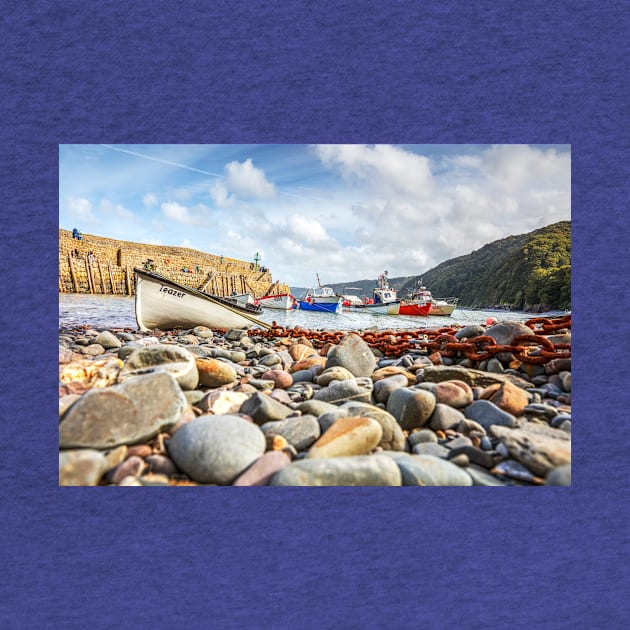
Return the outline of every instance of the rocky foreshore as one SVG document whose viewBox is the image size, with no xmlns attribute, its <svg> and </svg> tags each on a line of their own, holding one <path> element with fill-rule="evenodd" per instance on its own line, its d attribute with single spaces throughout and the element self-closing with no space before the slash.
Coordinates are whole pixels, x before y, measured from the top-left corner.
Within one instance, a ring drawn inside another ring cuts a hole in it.
<svg viewBox="0 0 630 630">
<path fill-rule="evenodd" d="M 390 359 L 352 333 L 318 351 L 307 336 L 266 338 L 253 331 L 235 330 L 219 333 L 200 327 L 185 331 L 144 333 L 115 330 L 60 329 L 59 342 L 59 485 L 164 486 L 168 485 L 301 486 L 446 486 L 571 485 L 571 358 L 554 358 L 541 364 L 522 363 L 507 351 L 479 363 L 466 358 L 449 359 L 419 348 Z M 468 326 L 457 331 L 459 341 L 485 334 L 503 344 L 531 331 L 522 323 L 504 322 L 489 326 Z M 569 328 L 550 336 L 553 343 L 570 344 Z"/>
</svg>

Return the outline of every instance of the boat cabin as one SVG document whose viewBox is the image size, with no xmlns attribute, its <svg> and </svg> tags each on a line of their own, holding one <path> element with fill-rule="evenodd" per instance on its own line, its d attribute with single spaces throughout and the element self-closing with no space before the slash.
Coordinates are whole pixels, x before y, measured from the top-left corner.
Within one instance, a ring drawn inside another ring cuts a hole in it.
<svg viewBox="0 0 630 630">
<path fill-rule="evenodd" d="M 378 277 L 378 286 L 373 289 L 373 302 L 376 304 L 384 304 L 398 300 L 397 299 L 397 292 L 389 287 L 388 277 L 387 276 L 388 272 L 386 271 Z"/>
<path fill-rule="evenodd" d="M 335 293 L 333 291 L 331 287 L 317 287 L 315 288 L 311 288 L 307 289 L 306 296 L 307 297 L 321 298 L 322 297 L 335 297 Z"/>
</svg>

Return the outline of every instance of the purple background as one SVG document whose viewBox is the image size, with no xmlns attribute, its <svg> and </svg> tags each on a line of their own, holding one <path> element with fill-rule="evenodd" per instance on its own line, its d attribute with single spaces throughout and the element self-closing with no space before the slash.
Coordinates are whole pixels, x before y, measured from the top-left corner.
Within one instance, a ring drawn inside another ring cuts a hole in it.
<svg viewBox="0 0 630 630">
<path fill-rule="evenodd" d="M 504 3 L 486 2 L 65 2 L 4 2 L 2 18 L 2 135 L 5 244 L 1 259 L 4 294 L 2 316 L 2 572 L 1 627 L 146 627 L 324 628 L 411 627 L 613 628 L 627 626 L 630 546 L 627 531 L 627 421 L 625 297 L 628 291 L 626 218 L 628 166 L 628 13 L 622 3 L 552 2 Z M 398 143 L 571 143 L 573 170 L 574 427 L 573 487 L 492 489 L 157 489 L 132 490 L 61 488 L 57 487 L 57 302 L 58 144 L 60 143 L 291 143 L 295 142 Z"/>
</svg>

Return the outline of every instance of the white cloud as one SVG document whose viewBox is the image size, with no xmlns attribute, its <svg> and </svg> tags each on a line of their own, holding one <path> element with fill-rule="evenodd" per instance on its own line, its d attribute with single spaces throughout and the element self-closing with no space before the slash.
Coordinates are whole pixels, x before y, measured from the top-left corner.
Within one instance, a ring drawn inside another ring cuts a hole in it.
<svg viewBox="0 0 630 630">
<path fill-rule="evenodd" d="M 276 197 L 276 189 L 273 183 L 268 181 L 263 170 L 254 166 L 250 157 L 243 162 L 233 161 L 226 165 L 227 175 L 225 181 L 225 185 L 227 189 L 242 198 L 257 199 Z"/>
<path fill-rule="evenodd" d="M 570 155 L 566 153 L 559 153 L 553 149 L 544 150 L 526 145 L 500 145 L 492 147 L 483 153 L 480 169 L 483 174 L 498 187 L 509 192 L 514 192 L 520 190 L 545 189 L 551 187 L 556 187 L 560 184 L 564 186 L 570 181 Z"/>
<path fill-rule="evenodd" d="M 216 181 L 210 191 L 210 195 L 213 200 L 218 207 L 223 208 L 232 206 L 235 200 L 234 196 L 230 194 L 225 186 L 221 181 Z"/>
<path fill-rule="evenodd" d="M 66 200 L 66 211 L 70 214 L 72 218 L 79 220 L 94 220 L 95 218 L 92 212 L 92 204 L 87 198 L 75 198 L 71 197 Z"/>
<path fill-rule="evenodd" d="M 195 222 L 194 218 L 190 214 L 188 208 L 176 202 L 168 202 L 160 204 L 162 211 L 165 217 L 180 223 L 191 224 Z"/>
<path fill-rule="evenodd" d="M 158 200 L 156 196 L 152 193 L 148 193 L 143 196 L 143 203 L 145 207 L 149 208 L 155 206 L 158 202 Z"/>
<path fill-rule="evenodd" d="M 192 198 L 192 194 L 190 190 L 186 188 L 169 188 L 168 193 L 169 198 L 174 198 L 180 201 L 188 201 Z"/>
<path fill-rule="evenodd" d="M 287 237 L 291 238 L 308 246 L 313 246 L 326 245 L 331 246 L 336 243 L 328 234 L 323 226 L 315 218 L 294 214 L 288 217 L 285 230 Z"/>
<path fill-rule="evenodd" d="M 324 165 L 331 169 L 338 169 L 344 177 L 369 183 L 374 190 L 386 195 L 396 194 L 414 197 L 427 197 L 432 189 L 432 176 L 428 158 L 390 145 L 376 145 L 371 147 L 366 145 L 319 145 L 315 147 L 316 153 Z"/>
<path fill-rule="evenodd" d="M 107 199 L 101 199 L 99 206 L 99 214 L 106 216 L 109 219 L 114 219 L 120 222 L 135 223 L 139 221 L 139 218 L 131 211 L 121 204 L 115 203 Z"/>
</svg>

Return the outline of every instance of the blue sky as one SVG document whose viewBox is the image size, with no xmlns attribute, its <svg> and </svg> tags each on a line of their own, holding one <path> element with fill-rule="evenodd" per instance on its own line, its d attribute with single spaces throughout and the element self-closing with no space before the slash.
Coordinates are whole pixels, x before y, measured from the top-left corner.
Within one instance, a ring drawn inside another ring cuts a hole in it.
<svg viewBox="0 0 630 630">
<path fill-rule="evenodd" d="M 466 254 L 494 240 L 570 219 L 570 145 L 407 145 L 59 145 L 59 226 L 110 238 L 163 245 L 190 247 L 205 252 L 252 261 L 257 251 L 275 279 L 293 286 L 311 286 L 317 272 L 324 283 L 343 282 L 375 277 L 386 269 L 391 277 L 421 274 L 447 259 Z"/>
</svg>

